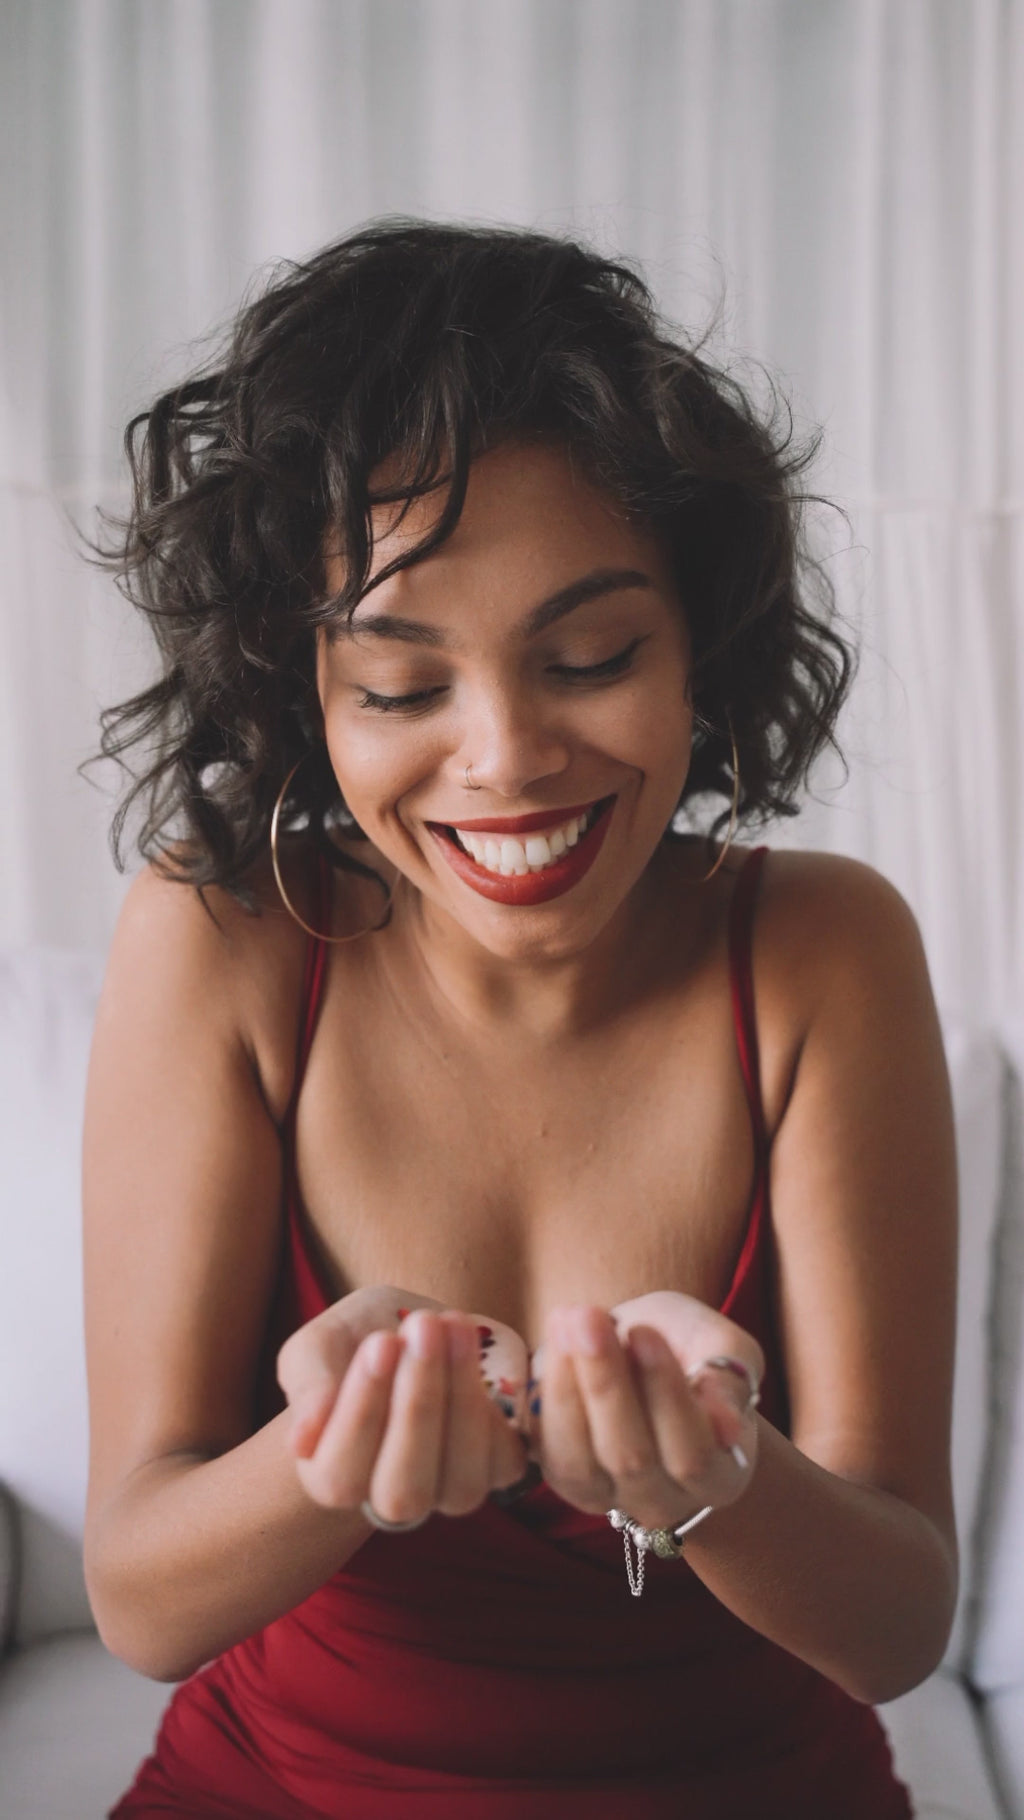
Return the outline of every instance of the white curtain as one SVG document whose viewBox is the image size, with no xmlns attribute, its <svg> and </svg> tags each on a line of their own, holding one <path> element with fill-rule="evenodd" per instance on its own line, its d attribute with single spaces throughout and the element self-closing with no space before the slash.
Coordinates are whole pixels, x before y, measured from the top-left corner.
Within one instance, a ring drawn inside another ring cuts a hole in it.
<svg viewBox="0 0 1024 1820">
<path fill-rule="evenodd" d="M 128 608 L 76 555 L 70 525 L 124 499 L 119 434 L 128 414 L 193 359 L 188 344 L 230 313 L 256 269 L 275 257 L 303 255 L 373 214 L 396 212 L 514 222 L 576 232 L 642 261 L 667 312 L 700 330 L 724 297 L 717 347 L 766 361 L 793 396 L 799 424 L 827 429 L 817 484 L 847 508 L 850 524 L 823 518 L 843 612 L 862 637 L 862 670 L 844 729 L 850 780 L 824 769 L 803 816 L 770 838 L 856 853 L 893 877 L 920 916 L 941 1002 L 984 1019 L 1024 1018 L 1024 485 L 1024 0 L 44 0 L 5 0 L 0 17 L 0 142 L 3 146 L 0 645 L 0 940 L 103 945 L 123 889 L 105 849 L 111 797 L 75 774 L 96 739 L 96 713 L 148 674 L 148 655 Z"/>
</svg>

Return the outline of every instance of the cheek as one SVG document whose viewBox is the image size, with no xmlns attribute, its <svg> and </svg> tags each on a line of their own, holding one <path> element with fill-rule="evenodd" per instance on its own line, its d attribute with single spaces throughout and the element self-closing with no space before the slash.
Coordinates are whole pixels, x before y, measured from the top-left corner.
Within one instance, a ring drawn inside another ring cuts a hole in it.
<svg viewBox="0 0 1024 1820">
<path fill-rule="evenodd" d="M 692 742 L 692 714 L 685 696 L 685 682 L 668 673 L 640 688 L 609 692 L 601 706 L 596 720 L 591 709 L 589 739 L 610 755 L 643 773 L 649 783 L 656 784 L 663 779 L 666 790 L 671 790 L 674 781 L 688 769 Z"/>
<path fill-rule="evenodd" d="M 328 752 L 343 798 L 359 824 L 369 831 L 369 824 L 387 820 L 396 802 L 434 769 L 439 761 L 436 744 L 424 725 L 369 719 L 361 721 L 348 714 L 328 718 L 326 729 Z"/>
</svg>

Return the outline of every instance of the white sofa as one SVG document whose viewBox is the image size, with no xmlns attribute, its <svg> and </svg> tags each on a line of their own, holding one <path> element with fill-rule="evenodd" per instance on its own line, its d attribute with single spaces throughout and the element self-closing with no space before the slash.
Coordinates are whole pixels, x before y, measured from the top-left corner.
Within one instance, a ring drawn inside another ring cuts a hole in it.
<svg viewBox="0 0 1024 1820">
<path fill-rule="evenodd" d="M 80 1303 L 79 1150 L 84 1071 L 101 966 L 93 957 L 29 949 L 0 955 L 0 1475 L 7 1489 L 0 1515 L 0 1820 L 101 1820 L 147 1750 L 169 1689 L 139 1677 L 107 1654 L 93 1630 L 79 1563 L 88 1443 Z M 924 1686 L 885 1709 L 901 1772 L 911 1786 L 921 1820 L 1024 1820 L 1024 1132 L 1020 1085 L 1024 1030 L 993 1037 L 950 1022 L 946 1036 L 956 1099 L 962 1199 L 960 1330 L 955 1428 L 956 1490 L 963 1551 L 963 1593 L 945 1666 Z"/>
</svg>

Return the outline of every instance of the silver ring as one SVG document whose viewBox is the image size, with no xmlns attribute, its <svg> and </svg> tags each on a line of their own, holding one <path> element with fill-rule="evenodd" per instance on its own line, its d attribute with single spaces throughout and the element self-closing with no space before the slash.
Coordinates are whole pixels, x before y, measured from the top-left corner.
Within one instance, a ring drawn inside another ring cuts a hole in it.
<svg viewBox="0 0 1024 1820">
<path fill-rule="evenodd" d="M 368 1499 L 361 1503 L 361 1515 L 376 1529 L 384 1533 L 404 1533 L 418 1529 L 426 1522 L 430 1514 L 429 1512 L 423 1517 L 409 1521 L 396 1522 L 385 1519 L 377 1513 Z"/>
<path fill-rule="evenodd" d="M 465 770 L 466 788 L 472 791 L 478 791 L 483 787 L 478 785 L 474 785 L 471 781 L 470 775 L 472 767 L 471 763 L 466 765 Z"/>
<path fill-rule="evenodd" d="M 743 1380 L 747 1388 L 748 1400 L 742 1414 L 746 1416 L 756 1409 L 760 1401 L 760 1390 L 759 1383 L 753 1371 L 743 1360 L 735 1356 L 717 1355 L 706 1359 L 686 1374 L 688 1384 L 695 1384 L 707 1370 L 714 1369 L 729 1371 Z"/>
</svg>

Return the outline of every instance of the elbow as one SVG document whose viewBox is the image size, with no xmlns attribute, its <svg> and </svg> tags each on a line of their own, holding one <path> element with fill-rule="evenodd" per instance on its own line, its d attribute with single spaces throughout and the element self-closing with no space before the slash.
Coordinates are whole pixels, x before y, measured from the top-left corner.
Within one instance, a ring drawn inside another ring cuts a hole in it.
<svg viewBox="0 0 1024 1820">
<path fill-rule="evenodd" d="M 919 1607 L 912 1627 L 894 1611 L 887 1614 L 856 1668 L 847 1662 L 844 1673 L 834 1675 L 842 1689 L 861 1704 L 878 1706 L 886 1704 L 915 1689 L 939 1668 L 947 1647 L 955 1614 L 958 1583 L 956 1552 L 944 1552 L 941 1577 L 923 1609 Z"/>
<path fill-rule="evenodd" d="M 176 1684 L 193 1672 L 192 1666 L 179 1663 L 161 1645 L 162 1640 L 147 1631 L 146 1627 L 133 1621 L 131 1612 L 123 1610 L 118 1611 L 99 1601 L 90 1593 L 90 1600 L 99 1637 L 108 1653 L 145 1678 L 158 1682 Z"/>
<path fill-rule="evenodd" d="M 172 1652 L 170 1637 L 164 1635 L 145 1608 L 145 1602 L 123 1577 L 103 1572 L 87 1546 L 84 1563 L 87 1594 L 98 1634 L 107 1652 L 146 1679 L 172 1684 L 182 1681 L 201 1664 L 184 1663 Z"/>
<path fill-rule="evenodd" d="M 876 1707 L 884 1705 L 911 1691 L 929 1677 L 941 1663 L 943 1649 L 939 1648 L 913 1660 L 903 1659 L 898 1662 L 885 1662 L 868 1665 L 858 1672 L 835 1677 L 844 1692 L 860 1704 Z"/>
</svg>

